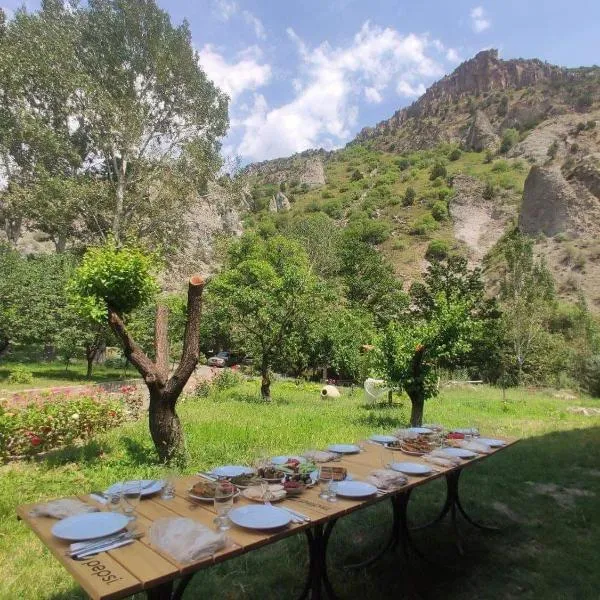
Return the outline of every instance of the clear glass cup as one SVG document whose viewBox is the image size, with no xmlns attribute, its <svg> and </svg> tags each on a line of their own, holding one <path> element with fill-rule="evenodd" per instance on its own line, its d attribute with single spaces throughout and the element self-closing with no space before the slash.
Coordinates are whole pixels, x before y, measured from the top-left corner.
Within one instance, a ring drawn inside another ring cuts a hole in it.
<svg viewBox="0 0 600 600">
<path fill-rule="evenodd" d="M 223 531 L 230 529 L 231 525 L 228 515 L 233 506 L 234 498 L 235 488 L 228 480 L 219 480 L 215 489 L 214 504 L 215 511 L 217 515 L 214 520 L 218 530 Z"/>
<path fill-rule="evenodd" d="M 393 451 L 388 448 L 386 444 L 382 444 L 379 451 L 380 453 L 380 465 L 382 469 L 388 469 L 391 467 L 389 466 L 394 460 Z"/>
<path fill-rule="evenodd" d="M 136 518 L 135 512 L 139 504 L 141 496 L 142 482 L 139 480 L 131 480 L 123 483 L 122 490 L 122 497 L 123 513 L 131 520 Z"/>
<path fill-rule="evenodd" d="M 166 500 L 170 500 L 175 497 L 176 481 L 176 474 L 172 472 L 168 472 L 164 475 L 163 480 L 164 484 L 161 490 L 161 499 Z"/>
<path fill-rule="evenodd" d="M 328 498 L 326 499 L 330 502 L 336 502 L 337 500 L 337 492 L 338 482 L 333 479 L 331 479 L 328 484 L 327 488 L 328 494 Z"/>
<path fill-rule="evenodd" d="M 113 491 L 106 493 L 107 499 L 107 506 L 111 512 L 123 512 L 122 498 L 122 494 L 123 482 L 119 482 L 114 486 Z"/>
<path fill-rule="evenodd" d="M 272 500 L 273 494 L 268 481 L 262 478 L 259 485 L 261 490 L 261 498 L 263 502 L 269 502 Z"/>
<path fill-rule="evenodd" d="M 327 500 L 329 499 L 329 486 L 333 479 L 331 471 L 320 469 L 319 476 L 319 480 L 321 484 L 321 490 L 319 496 L 321 498 Z"/>
</svg>

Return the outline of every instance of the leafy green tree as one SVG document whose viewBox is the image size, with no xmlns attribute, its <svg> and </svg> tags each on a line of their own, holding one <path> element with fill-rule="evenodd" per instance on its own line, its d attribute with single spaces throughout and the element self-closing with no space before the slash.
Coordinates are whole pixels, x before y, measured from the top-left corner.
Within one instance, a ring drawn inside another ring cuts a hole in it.
<svg viewBox="0 0 600 600">
<path fill-rule="evenodd" d="M 517 382 L 521 381 L 524 367 L 525 367 L 537 342 L 542 338 L 547 328 L 550 316 L 555 306 L 555 297 L 553 279 L 545 264 L 534 257 L 532 240 L 515 229 L 502 241 L 502 256 L 504 263 L 504 271 L 500 284 L 499 300 L 503 313 L 503 325 L 505 337 L 510 347 L 508 368 L 515 367 Z"/>
<path fill-rule="evenodd" d="M 507 153 L 519 140 L 519 132 L 513 128 L 509 128 L 504 130 L 500 147 L 500 153 Z"/>
<path fill-rule="evenodd" d="M 413 187 L 409 186 L 406 190 L 403 199 L 403 206 L 411 206 L 414 204 L 416 197 L 416 192 Z"/>
<path fill-rule="evenodd" d="M 186 457 L 184 435 L 176 409 L 176 403 L 185 385 L 198 363 L 199 353 L 200 315 L 204 282 L 202 277 L 195 275 L 189 279 L 185 330 L 181 357 L 177 367 L 169 377 L 168 306 L 159 303 L 156 312 L 154 346 L 155 361 L 151 359 L 135 340 L 124 321 L 131 312 L 148 302 L 156 295 L 157 285 L 153 276 L 154 260 L 137 249 L 129 247 L 117 247 L 113 240 L 103 246 L 88 249 L 71 282 L 70 292 L 73 303 L 83 317 L 108 324 L 122 346 L 126 357 L 136 368 L 144 379 L 150 395 L 149 422 L 151 436 L 160 459 L 166 462 L 177 460 L 184 461 Z"/>
<path fill-rule="evenodd" d="M 447 175 L 447 171 L 444 163 L 438 160 L 434 164 L 431 170 L 430 176 L 430 180 L 434 180 L 440 177 L 445 178 Z"/>
<path fill-rule="evenodd" d="M 261 394 L 264 400 L 270 400 L 270 370 L 277 359 L 281 360 L 287 341 L 317 317 L 323 296 L 322 284 L 312 271 L 307 254 L 298 243 L 282 236 L 276 236 L 263 240 L 256 235 L 246 234 L 242 239 L 232 244 L 223 271 L 210 282 L 209 291 L 210 302 L 224 327 L 231 327 L 234 338 L 243 341 L 244 349 L 254 356 L 261 373 Z"/>
</svg>

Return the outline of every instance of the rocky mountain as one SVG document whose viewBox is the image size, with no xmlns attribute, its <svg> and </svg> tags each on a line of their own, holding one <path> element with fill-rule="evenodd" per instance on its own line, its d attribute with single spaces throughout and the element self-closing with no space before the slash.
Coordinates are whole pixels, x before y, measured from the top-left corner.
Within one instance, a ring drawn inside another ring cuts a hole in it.
<svg viewBox="0 0 600 600">
<path fill-rule="evenodd" d="M 267 217 L 282 227 L 305 212 L 325 211 L 340 228 L 355 219 L 366 218 L 379 223 L 388 231 L 378 247 L 390 258 L 399 276 L 407 280 L 418 278 L 425 267 L 433 247 L 465 253 L 475 265 L 489 252 L 507 229 L 516 223 L 536 239 L 537 252 L 545 257 L 555 275 L 560 294 L 571 299 L 583 291 L 591 308 L 600 312 L 600 144 L 597 125 L 600 120 L 600 67 L 563 68 L 535 59 L 500 59 L 497 50 L 486 50 L 461 64 L 456 70 L 431 86 L 417 101 L 373 127 L 363 129 L 345 149 L 334 152 L 312 150 L 286 158 L 251 165 L 246 169 L 254 205 L 250 226 Z M 291 205 L 284 214 L 269 212 L 277 193 L 284 192 Z M 409 186 L 416 191 L 416 201 L 411 204 L 402 201 Z M 433 177 L 435 163 L 444 165 L 444 177 Z"/>
</svg>

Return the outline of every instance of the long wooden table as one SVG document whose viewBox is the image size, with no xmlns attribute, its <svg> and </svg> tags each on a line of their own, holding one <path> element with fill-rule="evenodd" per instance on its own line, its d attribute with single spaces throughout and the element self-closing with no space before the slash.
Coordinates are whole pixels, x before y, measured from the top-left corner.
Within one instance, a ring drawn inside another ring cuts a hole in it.
<svg viewBox="0 0 600 600">
<path fill-rule="evenodd" d="M 449 469 L 431 465 L 437 471 L 426 477 L 410 477 L 407 485 L 396 491 L 357 501 L 339 497 L 335 504 L 319 498 L 319 486 L 309 489 L 299 497 L 285 499 L 280 505 L 294 509 L 311 518 L 311 523 L 291 524 L 283 530 L 267 533 L 248 530 L 233 526 L 227 533 L 230 541 L 226 548 L 212 556 L 189 564 L 181 564 L 150 545 L 147 533 L 153 521 L 167 517 L 187 517 L 213 529 L 214 509 L 210 503 L 192 503 L 187 496 L 187 490 L 199 479 L 196 475 L 177 480 L 175 499 L 164 500 L 156 496 L 140 501 L 136 526 L 144 535 L 130 545 L 105 552 L 84 561 L 73 560 L 65 554 L 69 544 L 52 536 L 51 529 L 56 520 L 46 517 L 31 517 L 30 512 L 34 504 L 18 506 L 17 514 L 36 534 L 93 600 L 111 600 L 126 597 L 140 591 L 146 591 L 150 600 L 167 600 L 180 597 L 186 584 L 194 573 L 210 566 L 302 532 L 307 535 L 311 554 L 311 576 L 307 582 L 305 593 L 312 587 L 312 598 L 321 597 L 321 581 L 330 595 L 334 595 L 326 574 L 325 557 L 327 538 L 336 520 L 355 511 L 389 499 L 404 499 L 406 505 L 412 489 L 444 476 L 448 484 L 448 497 L 437 521 L 450 511 L 462 510 L 458 496 L 458 477 L 463 469 L 488 458 L 512 445 L 516 441 L 508 441 L 506 446 L 464 462 L 459 466 Z M 375 444 L 365 443 L 362 453 L 347 456 L 334 465 L 344 466 L 358 480 L 366 478 L 370 472 L 381 467 L 381 447 Z M 400 452 L 393 452 L 394 459 L 398 462 L 408 461 L 426 464 L 418 457 L 409 457 Z M 107 510 L 106 506 L 96 503 L 87 494 L 79 497 L 83 501 L 102 510 Z M 181 576 L 184 583 L 173 593 L 173 582 Z M 241 505 L 251 503 L 241 496 L 235 503 Z"/>
</svg>

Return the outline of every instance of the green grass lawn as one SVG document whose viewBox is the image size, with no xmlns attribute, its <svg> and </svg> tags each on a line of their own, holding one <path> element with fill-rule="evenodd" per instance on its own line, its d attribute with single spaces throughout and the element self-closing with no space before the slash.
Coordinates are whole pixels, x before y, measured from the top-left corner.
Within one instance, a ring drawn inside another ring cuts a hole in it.
<svg viewBox="0 0 600 600">
<path fill-rule="evenodd" d="M 86 363 L 82 360 L 74 361 L 67 366 L 63 363 L 57 362 L 38 362 L 8 361 L 2 360 L 0 364 L 0 392 L 15 392 L 27 389 L 60 387 L 74 385 L 84 385 L 88 383 L 93 383 L 138 378 L 138 374 L 132 366 L 126 371 L 121 368 L 113 368 L 95 364 L 91 380 L 86 377 Z M 33 377 L 32 383 L 22 384 L 9 383 L 8 379 L 11 371 L 16 368 L 22 369 L 31 373 Z"/>
<path fill-rule="evenodd" d="M 569 413 L 566 408 L 573 405 L 599 406 L 598 400 L 567 401 L 543 393 L 509 390 L 503 403 L 500 390 L 484 387 L 448 389 L 426 406 L 426 420 L 453 426 L 477 425 L 484 434 L 525 437 L 522 442 L 475 467 L 466 470 L 462 484 L 463 502 L 474 517 L 503 526 L 503 533 L 489 534 L 463 526 L 466 557 L 458 560 L 447 525 L 414 534 L 423 551 L 460 569 L 446 573 L 415 561 L 412 567 L 426 597 L 470 600 L 491 598 L 560 599 L 596 599 L 600 590 L 598 500 L 600 493 L 600 419 Z M 352 442 L 373 432 L 386 432 L 407 422 L 408 405 L 365 407 L 360 391 L 337 400 L 321 401 L 318 386 L 275 383 L 270 405 L 258 400 L 258 384 L 250 382 L 205 398 L 184 400 L 179 411 L 186 430 L 190 456 L 188 472 L 218 464 L 249 461 L 262 449 L 278 454 L 320 447 L 333 442 Z M 160 475 L 145 422 L 125 425 L 77 449 L 66 450 L 39 462 L 11 464 L 0 467 L 0 599 L 81 599 L 85 595 L 25 525 L 15 520 L 15 505 L 100 488 L 122 477 L 152 477 Z M 307 566 L 304 536 L 296 536 L 197 574 L 185 598 L 273 599 L 295 597 L 301 590 Z M 329 567 L 333 583 L 341 598 L 397 598 L 402 589 L 399 555 L 391 554 L 368 569 L 356 572 L 343 569 L 345 563 L 359 560 L 378 548 L 387 533 L 391 516 L 387 502 L 340 519 L 330 542 Z M 437 481 L 415 492 L 411 501 L 410 518 L 420 523 L 435 514 L 443 501 L 443 484 Z"/>
</svg>

